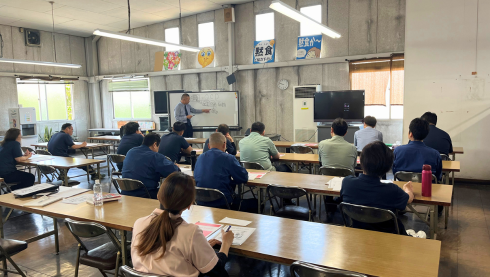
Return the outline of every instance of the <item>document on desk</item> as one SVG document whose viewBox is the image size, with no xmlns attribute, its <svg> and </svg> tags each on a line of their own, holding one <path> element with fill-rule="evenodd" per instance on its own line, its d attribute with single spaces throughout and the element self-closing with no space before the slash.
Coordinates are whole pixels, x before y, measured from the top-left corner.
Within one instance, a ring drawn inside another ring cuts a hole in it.
<svg viewBox="0 0 490 277">
<path fill-rule="evenodd" d="M 194 224 L 200 227 L 199 228 L 203 231 L 204 236 L 207 238 L 211 236 L 211 235 L 215 235 L 216 232 L 221 229 L 223 225 L 217 224 L 215 224 L 198 222 Z"/>
<path fill-rule="evenodd" d="M 12 191 L 12 192 L 16 197 L 20 197 L 36 193 L 36 192 L 40 192 L 44 191 L 48 189 L 53 189 L 57 187 L 56 185 L 45 183 L 40 184 L 35 185 L 22 189 L 20 189 Z"/>
<path fill-rule="evenodd" d="M 93 195 L 81 195 L 73 197 L 63 199 L 61 203 L 77 205 L 82 203 L 86 202 L 86 201 L 88 197 L 92 197 L 93 199 Z"/>
<path fill-rule="evenodd" d="M 44 156 L 32 156 L 31 158 L 26 161 L 29 162 L 36 162 L 41 161 L 50 160 L 54 159 L 54 157 Z"/>
<path fill-rule="evenodd" d="M 179 167 L 181 171 L 181 172 L 187 175 L 191 175 L 192 177 L 192 170 L 191 166 L 181 166 Z"/>
<path fill-rule="evenodd" d="M 344 178 L 342 177 L 335 177 L 326 183 L 329 189 L 336 191 L 340 191 L 342 187 L 342 182 Z"/>
<path fill-rule="evenodd" d="M 26 203 L 22 206 L 40 207 L 43 207 L 55 202 L 56 202 L 62 199 L 62 197 L 56 196 L 44 196 Z"/>
<path fill-rule="evenodd" d="M 242 245 L 253 233 L 256 229 L 257 228 L 241 227 L 233 226 L 229 229 L 234 233 L 234 239 L 232 245 Z M 216 234 L 213 238 L 222 241 L 222 239 L 221 232 L 216 232 Z"/>
<path fill-rule="evenodd" d="M 249 181 L 253 181 L 253 180 L 262 178 L 266 173 L 267 175 L 267 172 L 250 172 L 248 173 Z"/>
<path fill-rule="evenodd" d="M 236 219 L 226 217 L 218 222 L 221 222 L 219 223 L 228 224 L 237 225 L 242 226 L 246 226 L 253 222 L 252 221 L 248 221 L 244 220 Z"/>
</svg>

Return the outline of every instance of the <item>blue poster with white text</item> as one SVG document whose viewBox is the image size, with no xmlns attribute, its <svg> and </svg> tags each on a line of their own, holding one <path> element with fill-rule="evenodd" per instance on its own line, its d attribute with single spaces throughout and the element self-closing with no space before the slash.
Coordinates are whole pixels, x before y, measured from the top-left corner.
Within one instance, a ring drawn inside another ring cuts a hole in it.
<svg viewBox="0 0 490 277">
<path fill-rule="evenodd" d="M 275 41 L 273 40 L 266 40 L 262 41 L 255 41 L 254 44 L 253 62 L 254 64 L 258 64 L 274 62 L 275 54 Z"/>
<path fill-rule="evenodd" d="M 321 49 L 322 41 L 322 35 L 313 35 L 311 36 L 302 36 L 298 37 L 297 50 L 297 60 L 302 59 L 309 59 L 320 58 Z"/>
</svg>

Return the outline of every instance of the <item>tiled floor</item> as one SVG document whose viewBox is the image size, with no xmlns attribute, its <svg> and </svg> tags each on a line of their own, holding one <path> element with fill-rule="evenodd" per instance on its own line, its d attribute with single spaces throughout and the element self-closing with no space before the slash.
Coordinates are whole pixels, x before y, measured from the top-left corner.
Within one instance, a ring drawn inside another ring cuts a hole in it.
<svg viewBox="0 0 490 277">
<path fill-rule="evenodd" d="M 490 276 L 490 200 L 490 186 L 484 185 L 468 185 L 460 184 L 455 187 L 455 192 L 453 205 L 450 209 L 449 225 L 447 230 L 443 229 L 443 220 L 439 221 L 441 230 L 439 237 L 442 243 L 439 276 L 457 276 L 461 277 L 480 276 Z M 14 256 L 14 260 L 26 271 L 28 276 L 74 276 L 74 262 L 76 258 L 76 242 L 64 225 L 63 220 L 57 220 L 60 228 L 60 255 L 55 255 L 53 237 L 30 243 L 28 249 Z M 52 230 L 53 226 L 51 219 L 32 214 L 22 214 L 16 211 L 5 225 L 5 236 L 8 238 L 24 240 L 37 234 Z M 230 276 L 289 276 L 289 268 L 285 266 L 263 262 L 236 256 L 231 256 L 227 266 Z M 401 217 L 407 229 L 423 230 L 428 231 L 428 227 L 410 213 Z M 79 276 L 102 276 L 97 270 L 84 266 L 80 266 Z M 109 240 L 106 238 L 93 239 L 88 242 L 89 247 Z M 341 224 L 341 218 L 337 212 L 333 218 L 329 218 L 328 222 L 334 224 Z M 93 181 L 87 183 L 86 178 L 80 177 L 76 179 L 82 182 L 80 186 L 91 188 Z M 81 170 L 76 169 L 70 171 L 70 175 L 84 174 Z M 108 184 L 107 177 L 102 184 Z M 323 221 L 327 220 L 323 212 Z M 300 205 L 305 205 L 303 200 Z"/>
</svg>

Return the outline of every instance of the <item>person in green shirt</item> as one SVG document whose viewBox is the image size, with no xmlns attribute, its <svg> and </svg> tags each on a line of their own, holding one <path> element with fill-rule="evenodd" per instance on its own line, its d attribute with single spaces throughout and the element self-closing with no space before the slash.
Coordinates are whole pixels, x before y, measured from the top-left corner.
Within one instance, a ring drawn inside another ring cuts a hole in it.
<svg viewBox="0 0 490 277">
<path fill-rule="evenodd" d="M 244 138 L 239 142 L 240 155 L 240 160 L 246 162 L 252 162 L 259 163 L 265 170 L 276 171 L 276 168 L 271 164 L 271 159 L 279 159 L 280 155 L 271 139 L 265 136 L 265 125 L 261 122 L 256 122 L 252 124 L 251 131 L 250 135 Z"/>
</svg>

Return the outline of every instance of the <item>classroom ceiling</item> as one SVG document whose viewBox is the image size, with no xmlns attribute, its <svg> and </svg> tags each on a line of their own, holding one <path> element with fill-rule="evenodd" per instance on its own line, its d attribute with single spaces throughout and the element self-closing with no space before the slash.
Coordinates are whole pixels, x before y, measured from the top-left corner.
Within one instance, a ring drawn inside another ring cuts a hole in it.
<svg viewBox="0 0 490 277">
<path fill-rule="evenodd" d="M 54 14 L 55 32 L 86 37 L 91 35 L 94 29 L 98 28 L 115 31 L 122 31 L 128 29 L 128 13 L 127 0 L 54 0 Z M 48 0 L 0 0 L 0 24 L 48 31 L 52 31 L 51 5 Z M 131 29 L 173 19 L 179 18 L 179 0 L 130 0 L 131 12 Z M 222 5 L 250 2 L 250 0 L 180 0 L 182 8 L 182 17 L 222 8 Z"/>
</svg>

